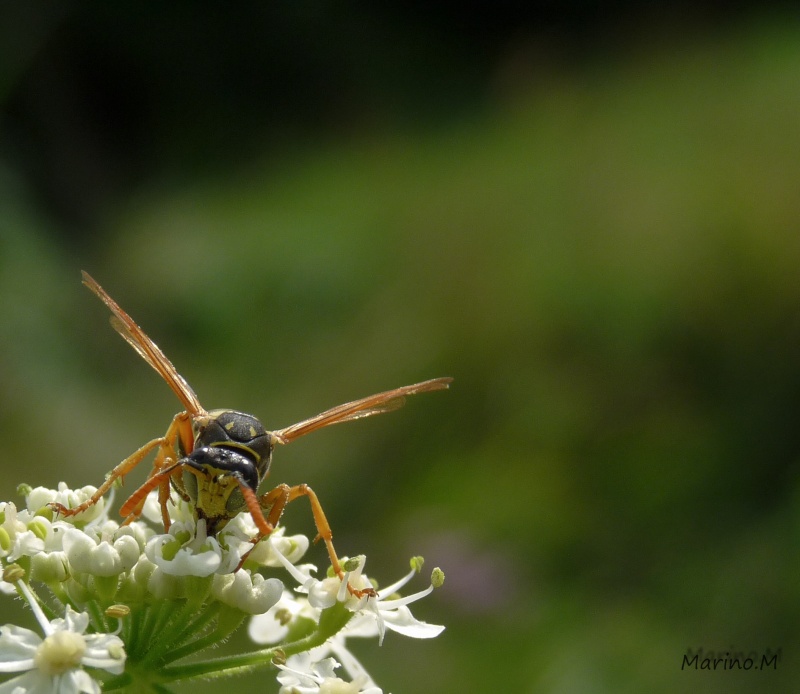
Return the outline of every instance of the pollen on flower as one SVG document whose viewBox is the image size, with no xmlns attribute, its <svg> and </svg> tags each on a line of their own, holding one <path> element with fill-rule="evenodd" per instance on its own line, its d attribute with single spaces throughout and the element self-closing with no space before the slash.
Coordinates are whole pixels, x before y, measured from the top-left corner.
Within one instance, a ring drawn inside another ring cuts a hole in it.
<svg viewBox="0 0 800 694">
<path fill-rule="evenodd" d="M 129 606 L 122 604 L 115 604 L 108 607 L 104 612 L 105 615 L 110 617 L 120 619 L 129 616 L 131 612 L 131 610 Z"/>
<path fill-rule="evenodd" d="M 2 580 L 10 583 L 14 583 L 25 578 L 25 572 L 23 568 L 17 564 L 11 564 L 3 568 Z"/>
<path fill-rule="evenodd" d="M 362 557 L 358 556 L 356 557 L 348 558 L 342 561 L 342 567 L 345 572 L 354 571 L 360 566 L 362 561 Z"/>
<path fill-rule="evenodd" d="M 40 671 L 49 676 L 59 675 L 80 665 L 86 650 L 86 641 L 82 635 L 71 631 L 57 631 L 46 637 L 38 647 L 34 656 L 34 664 Z"/>
<path fill-rule="evenodd" d="M 420 556 L 415 556 L 410 559 L 410 567 L 419 574 L 424 564 L 424 557 Z"/>
<path fill-rule="evenodd" d="M 275 649 L 275 650 L 271 661 L 273 665 L 285 665 L 286 661 L 286 654 L 284 650 L 280 648 Z"/>
</svg>

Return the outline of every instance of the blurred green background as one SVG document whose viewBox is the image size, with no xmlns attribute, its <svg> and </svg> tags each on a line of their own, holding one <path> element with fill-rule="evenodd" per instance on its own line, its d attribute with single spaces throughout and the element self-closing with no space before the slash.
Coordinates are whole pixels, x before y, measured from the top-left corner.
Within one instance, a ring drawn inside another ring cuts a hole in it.
<svg viewBox="0 0 800 694">
<path fill-rule="evenodd" d="M 451 391 L 415 397 L 400 413 L 326 430 L 276 452 L 271 482 L 311 483 L 324 502 L 341 554 L 367 553 L 369 573 L 385 583 L 403 573 L 413 553 L 444 569 L 448 582 L 414 612 L 448 629 L 432 643 L 393 636 L 354 648 L 385 692 L 796 692 L 798 665 L 800 490 L 800 18 L 789 6 L 741 3 L 723 12 L 712 4 L 495 4 L 244 3 L 235 9 L 214 3 L 118 4 L 77 1 L 7 4 L 0 9 L 0 435 L 3 447 L 0 499 L 14 499 L 16 484 L 97 484 L 114 464 L 164 429 L 178 406 L 170 391 L 108 326 L 104 307 L 79 284 L 85 268 L 153 335 L 208 406 L 254 412 L 270 428 L 281 427 L 351 398 L 435 376 L 455 377 Z M 699 650 L 782 651 L 776 671 L 682 672 L 683 654 Z M 243 691 L 278 691 L 271 673 L 238 681 Z M 290 530 L 313 533 L 307 507 L 286 513 Z M 4 600 L 0 620 L 31 620 L 17 604 Z"/>
</svg>

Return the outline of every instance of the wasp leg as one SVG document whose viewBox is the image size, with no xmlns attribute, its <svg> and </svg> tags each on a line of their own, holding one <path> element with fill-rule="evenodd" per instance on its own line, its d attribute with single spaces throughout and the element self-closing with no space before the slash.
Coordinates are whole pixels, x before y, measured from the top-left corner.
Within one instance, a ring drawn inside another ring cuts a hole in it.
<svg viewBox="0 0 800 694">
<path fill-rule="evenodd" d="M 106 494 L 117 479 L 122 479 L 157 447 L 158 449 L 152 468 L 148 476 L 148 480 L 156 475 L 164 468 L 174 463 L 176 446 L 179 442 L 183 449 L 191 449 L 193 444 L 190 417 L 185 411 L 174 416 L 164 436 L 150 441 L 120 463 L 110 472 L 102 485 L 87 501 L 71 509 L 57 503 L 49 504 L 55 511 L 65 516 L 77 515 L 97 503 L 102 496 Z M 146 495 L 140 497 L 136 495 L 138 491 L 124 503 L 120 512 L 128 523 L 140 516 Z M 169 495 L 169 485 L 165 482 L 166 491 L 162 490 L 159 498 L 162 506 L 162 517 L 168 530 L 169 522 L 166 507 L 166 501 Z M 152 485 L 148 490 L 156 487 Z M 136 499 L 132 502 L 134 495 Z"/>
<path fill-rule="evenodd" d="M 159 498 L 165 530 L 168 531 L 171 524 L 166 508 L 166 503 L 169 498 L 169 482 L 171 477 L 183 463 L 179 461 L 152 473 L 145 483 L 140 486 L 126 501 L 120 509 L 120 514 L 125 517 L 122 525 L 126 525 L 140 517 L 147 495 L 154 489 L 159 487 Z"/>
<path fill-rule="evenodd" d="M 107 476 L 104 482 L 88 500 L 73 508 L 68 508 L 59 503 L 54 502 L 48 505 L 63 516 L 74 516 L 86 510 L 97 503 L 108 491 L 117 479 L 123 478 L 146 456 L 155 448 L 162 443 L 163 438 L 158 438 L 149 442 L 140 448 L 130 456 L 117 465 Z"/>
<path fill-rule="evenodd" d="M 155 476 L 159 476 L 159 501 L 161 508 L 162 521 L 167 532 L 171 524 L 166 505 L 169 498 L 169 481 L 159 475 L 166 467 L 172 467 L 176 459 L 176 447 L 183 451 L 190 451 L 193 445 L 190 415 L 186 412 L 181 412 L 174 416 L 164 436 L 160 440 L 159 450 L 154 460 L 147 482 L 134 492 L 124 503 L 120 510 L 120 514 L 125 518 L 124 524 L 128 524 L 141 516 L 145 500 L 148 492 L 158 486 L 149 484 L 150 479 Z M 146 486 L 147 492 L 141 492 Z"/>
<path fill-rule="evenodd" d="M 284 483 L 262 496 L 257 498 L 252 490 L 241 483 L 243 494 L 248 507 L 259 530 L 259 537 L 256 542 L 271 533 L 278 523 L 286 505 L 292 501 L 304 496 L 309 499 L 317 533 L 314 543 L 322 539 L 325 543 L 333 569 L 340 579 L 344 579 L 344 573 L 342 569 L 332 541 L 332 532 L 320 502 L 315 492 L 306 483 L 290 487 Z M 361 589 L 356 589 L 348 584 L 348 591 L 356 597 L 375 594 L 373 588 Z M 264 510 L 269 514 L 264 518 Z"/>
<path fill-rule="evenodd" d="M 191 452 L 193 445 L 193 437 L 190 415 L 185 411 L 174 416 L 162 441 L 162 445 L 154 461 L 153 467 L 147 478 L 157 475 L 167 467 L 174 469 L 176 460 L 176 449 L 183 454 Z M 167 503 L 170 497 L 170 487 L 168 478 L 160 477 L 161 481 L 159 489 L 159 502 L 164 528 L 168 533 L 171 523 L 167 508 Z M 136 519 L 141 515 L 147 492 L 136 498 L 135 503 L 130 497 L 123 505 L 119 513 L 126 516 L 126 524 Z M 155 487 L 151 485 L 147 488 L 148 492 Z"/>
<path fill-rule="evenodd" d="M 279 521 L 285 507 L 289 500 L 290 489 L 287 484 L 282 484 L 261 497 L 257 497 L 253 490 L 240 480 L 240 487 L 249 511 L 259 531 L 259 535 L 256 542 L 272 533 Z M 268 511 L 268 516 L 264 518 L 264 511 Z"/>
</svg>

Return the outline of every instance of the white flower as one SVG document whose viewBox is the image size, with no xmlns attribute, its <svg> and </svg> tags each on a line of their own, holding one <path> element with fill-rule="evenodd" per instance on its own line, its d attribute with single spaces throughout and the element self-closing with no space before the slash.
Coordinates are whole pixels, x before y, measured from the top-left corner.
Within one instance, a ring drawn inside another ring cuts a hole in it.
<svg viewBox="0 0 800 694">
<path fill-rule="evenodd" d="M 9 562 L 13 562 L 23 556 L 32 556 L 45 549 L 44 533 L 38 523 L 31 529 L 29 525 L 33 518 L 27 510 L 18 510 L 13 502 L 2 502 L 0 506 L 0 557 L 7 557 Z"/>
<path fill-rule="evenodd" d="M 277 665 L 283 672 L 276 677 L 282 686 L 278 694 L 382 694 L 382 690 L 378 687 L 368 678 L 364 680 L 358 679 L 347 682 L 335 676 L 334 669 L 340 665 L 332 658 L 326 658 L 315 662 L 308 652 L 289 657 L 286 665 Z"/>
<path fill-rule="evenodd" d="M 345 635 L 358 636 L 370 636 L 370 622 L 377 631 L 380 643 L 382 643 L 386 628 L 409 637 L 424 639 L 437 637 L 446 627 L 422 622 L 413 617 L 407 605 L 429 595 L 434 589 L 433 583 L 423 590 L 408 596 L 388 599 L 396 594 L 398 590 L 407 584 L 417 572 L 417 568 L 413 567 L 406 575 L 395 583 L 377 591 L 377 595 L 368 597 L 358 613 L 346 626 L 344 630 Z M 363 581 L 367 578 L 360 575 L 364 564 L 364 559 L 353 574 L 357 572 Z M 348 574 L 345 574 L 344 583 L 348 581 Z"/>
<path fill-rule="evenodd" d="M 251 619 L 248 626 L 248 632 L 251 639 L 257 644 L 274 644 L 283 640 L 288 635 L 290 623 L 298 616 L 304 616 L 316 623 L 319 617 L 319 611 L 309 606 L 308 601 L 303 598 L 296 598 L 290 591 L 284 590 L 280 599 L 266 612 Z"/>
<path fill-rule="evenodd" d="M 168 515 L 172 522 L 193 523 L 195 518 L 194 509 L 192 505 L 180 498 L 171 495 L 167 501 L 167 509 Z M 158 490 L 154 490 L 147 495 L 142 511 L 142 516 L 152 523 L 160 526 L 163 522 L 161 505 L 158 498 Z"/>
<path fill-rule="evenodd" d="M 67 508 L 74 508 L 89 500 L 92 495 L 98 490 L 92 486 L 87 486 L 77 490 L 72 490 L 63 482 L 59 482 L 58 490 L 53 490 L 42 487 L 33 488 L 26 496 L 27 509 L 33 514 L 46 507 L 51 503 L 57 503 Z M 72 524 L 82 524 L 107 518 L 106 499 L 101 497 L 98 501 L 82 512 L 74 516 L 66 517 L 67 521 Z"/>
<path fill-rule="evenodd" d="M 208 576 L 218 571 L 223 563 L 222 550 L 216 538 L 206 536 L 205 520 L 199 520 L 194 528 L 187 528 L 185 523 L 173 523 L 168 534 L 157 535 L 150 539 L 145 548 L 146 557 L 166 574 L 174 576 Z"/>
<path fill-rule="evenodd" d="M 434 638 L 444 630 L 444 626 L 428 624 L 413 617 L 408 605 L 430 594 L 434 589 L 433 583 L 424 590 L 405 597 L 388 599 L 409 582 L 418 571 L 414 566 L 403 578 L 371 595 L 353 596 L 347 586 L 360 590 L 370 588 L 371 584 L 366 575 L 362 573 L 366 558 L 361 555 L 356 569 L 345 574 L 342 580 L 336 577 L 317 580 L 284 559 L 283 565 L 300 585 L 297 591 L 308 594 L 308 601 L 311 606 L 320 609 L 330 607 L 336 602 L 343 602 L 348 609 L 356 613 L 341 633 L 353 636 L 377 636 L 381 644 L 387 628 L 391 630 L 413 638 Z M 260 633 L 257 626 L 254 633 Z"/>
<path fill-rule="evenodd" d="M 99 683 L 83 670 L 82 666 L 104 669 L 113 674 L 123 673 L 126 656 L 123 643 L 119 637 L 109 634 L 84 634 L 89 622 L 88 613 L 78 613 L 67 606 L 65 618 L 48 621 L 25 583 L 21 581 L 18 585 L 28 601 L 45 635 L 44 640 L 34 631 L 13 625 L 0 626 L 0 673 L 24 673 L 0 685 L 0 694 L 99 694 L 101 690 Z"/>
<path fill-rule="evenodd" d="M 148 540 L 157 533 L 142 521 L 135 521 L 130 524 L 118 527 L 113 532 L 113 537 L 116 539 L 126 536 L 130 537 L 135 540 L 139 548 L 140 552 L 143 551 Z"/>
<path fill-rule="evenodd" d="M 97 576 L 115 576 L 132 568 L 138 560 L 140 553 L 139 545 L 135 539 L 129 535 L 124 534 L 114 541 L 111 536 L 107 539 L 101 539 L 105 534 L 98 536 L 70 526 L 63 532 L 63 549 L 74 573 L 86 573 Z"/>
<path fill-rule="evenodd" d="M 283 591 L 283 584 L 279 579 L 275 578 L 266 579 L 260 574 L 253 575 L 247 570 L 242 569 L 233 573 L 215 575 L 212 587 L 212 595 L 222 602 L 246 613 L 255 615 L 264 613 L 274 606 L 281 596 Z"/>
<path fill-rule="evenodd" d="M 259 532 L 249 512 L 244 512 L 239 514 L 226 525 L 219 535 L 220 543 L 233 548 L 239 543 L 239 552 L 241 557 L 248 552 L 247 561 L 263 566 L 276 567 L 282 566 L 283 562 L 276 556 L 276 552 L 293 564 L 300 560 L 307 550 L 310 544 L 309 539 L 304 535 L 300 534 L 289 536 L 285 535 L 285 527 L 281 526 L 277 528 L 265 539 L 253 545 L 252 539 L 258 536 Z"/>
</svg>

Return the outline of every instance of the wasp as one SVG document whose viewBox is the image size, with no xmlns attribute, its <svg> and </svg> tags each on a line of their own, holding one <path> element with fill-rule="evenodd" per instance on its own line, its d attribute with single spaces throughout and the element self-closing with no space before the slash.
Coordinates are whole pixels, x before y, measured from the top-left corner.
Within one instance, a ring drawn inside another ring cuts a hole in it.
<svg viewBox="0 0 800 694">
<path fill-rule="evenodd" d="M 273 449 L 324 427 L 394 410 L 403 405 L 406 396 L 448 388 L 452 378 L 437 378 L 383 392 L 331 408 L 313 417 L 275 431 L 268 431 L 255 416 L 230 409 L 205 410 L 191 387 L 161 350 L 88 273 L 82 272 L 83 283 L 111 309 L 111 325 L 165 381 L 185 408 L 174 416 L 165 434 L 148 442 L 116 466 L 93 495 L 73 509 L 54 502 L 53 509 L 65 516 L 77 515 L 98 502 L 116 482 L 120 481 L 151 453 L 155 452 L 152 468 L 146 480 L 123 504 L 120 511 L 126 525 L 141 516 L 147 494 L 157 489 L 163 523 L 166 531 L 170 526 L 167 503 L 173 491 L 193 508 L 196 518 L 205 521 L 208 535 L 213 536 L 241 511 L 249 511 L 258 531 L 254 545 L 275 529 L 287 504 L 301 497 L 308 497 L 317 531 L 316 541 L 324 540 L 333 569 L 341 579 L 344 575 L 332 542 L 332 532 L 318 497 L 308 485 L 281 484 L 259 497 L 258 488 L 269 472 Z"/>
</svg>

